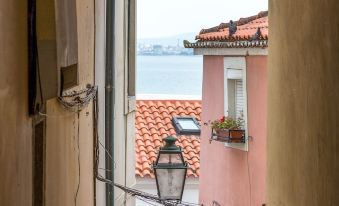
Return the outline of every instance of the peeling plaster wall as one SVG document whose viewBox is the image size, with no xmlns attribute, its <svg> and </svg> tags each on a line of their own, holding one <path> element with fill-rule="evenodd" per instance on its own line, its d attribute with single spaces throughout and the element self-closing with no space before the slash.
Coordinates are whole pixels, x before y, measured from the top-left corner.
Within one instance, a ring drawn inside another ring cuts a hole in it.
<svg viewBox="0 0 339 206">
<path fill-rule="evenodd" d="M 0 86 L 0 112 L 1 116 L 0 121 L 0 205 L 15 206 L 31 205 L 32 199 L 32 122 L 28 115 L 28 70 L 27 49 L 27 5 L 26 1 L 0 1 L 0 73 L 1 77 Z"/>
<path fill-rule="evenodd" d="M 269 47 L 268 134 L 267 152 L 268 161 L 267 194 L 269 206 L 334 206 L 339 204 L 339 112 L 339 23 L 338 11 L 339 5 L 337 0 L 318 1 L 314 0 L 287 0 L 283 1 L 269 0 L 270 42 Z"/>
<path fill-rule="evenodd" d="M 28 75 L 27 20 L 27 1 L 0 1 L 0 23 L 1 27 L 0 36 L 0 57 L 1 67 L 0 71 L 2 79 L 0 83 L 0 109 L 1 113 L 0 124 L 0 205 L 13 206 L 32 206 L 33 193 L 32 160 L 32 148 L 33 140 L 32 136 L 33 118 L 28 118 Z M 77 205 L 94 205 L 93 155 L 92 114 L 92 105 L 79 114 L 79 122 L 77 115 L 66 111 L 57 103 L 56 99 L 47 100 L 46 112 L 49 116 L 46 120 L 45 177 L 45 204 L 49 206 L 75 205 L 75 196 L 79 180 L 80 184 L 77 200 Z M 89 0 L 77 0 L 79 55 L 79 85 L 83 86 L 94 81 L 94 2 Z M 47 30 L 42 26 L 39 31 L 40 37 L 53 37 L 53 30 Z M 78 154 L 80 150 L 80 157 L 80 178 L 78 168 Z M 79 150 L 77 143 L 78 130 L 80 139 Z"/>
<path fill-rule="evenodd" d="M 2 77 L 0 84 L 0 109 L 1 115 L 0 124 L 0 205 L 12 206 L 32 206 L 33 187 L 32 172 L 32 118 L 28 118 L 28 97 L 27 8 L 26 1 L 0 1 L 0 23 L 1 27 L 0 36 L 0 73 Z M 93 113 L 91 104 L 78 115 L 67 111 L 54 99 L 47 100 L 46 107 L 45 168 L 45 204 L 49 206 L 68 206 L 72 205 L 91 206 L 96 204 L 94 195 L 95 181 L 93 177 Z M 134 120 L 135 98 L 128 98 L 127 92 L 128 66 L 127 21 L 126 0 L 117 0 L 116 5 L 115 44 L 115 100 L 115 160 L 116 164 L 115 173 L 115 182 L 129 186 L 135 185 L 134 166 Z M 79 86 L 74 89 L 83 88 L 87 83 L 94 84 L 95 32 L 95 11 L 105 14 L 104 1 L 80 0 L 76 0 L 77 18 Z M 96 81 L 102 81 L 105 65 L 104 58 L 97 57 L 97 71 L 101 74 Z M 100 188 L 97 192 L 98 204 L 105 204 L 105 192 L 103 184 L 99 183 Z M 115 201 L 118 206 L 125 201 L 126 196 L 121 190 L 115 190 Z M 39 34 L 49 40 L 54 38 L 54 30 L 42 28 Z M 105 47 L 103 40 L 97 46 L 98 55 L 104 55 Z M 105 26 L 101 24 L 96 33 L 101 36 Z M 102 93 L 104 86 L 100 83 L 101 101 L 101 108 L 104 100 Z M 135 204 L 133 198 L 129 198 L 126 204 L 131 205 Z M 55 87 L 55 82 L 48 82 L 47 85 Z M 103 15 L 96 15 L 97 18 L 104 19 Z M 43 15 L 54 16 L 46 11 Z M 99 125 L 100 131 L 104 128 Z M 99 6 L 95 8 L 96 1 Z M 101 124 L 105 121 L 101 119 Z"/>
<path fill-rule="evenodd" d="M 46 134 L 46 191 L 45 196 L 46 205 L 51 206 L 58 206 L 62 205 L 67 206 L 76 205 L 87 206 L 94 205 L 94 190 L 93 167 L 93 119 L 92 104 L 88 105 L 84 110 L 80 112 L 79 116 L 62 108 L 55 98 L 47 102 L 47 115 Z M 94 84 L 94 1 L 88 0 L 76 0 L 78 41 L 78 61 L 79 88 L 74 89 L 82 88 L 87 84 Z"/>
</svg>

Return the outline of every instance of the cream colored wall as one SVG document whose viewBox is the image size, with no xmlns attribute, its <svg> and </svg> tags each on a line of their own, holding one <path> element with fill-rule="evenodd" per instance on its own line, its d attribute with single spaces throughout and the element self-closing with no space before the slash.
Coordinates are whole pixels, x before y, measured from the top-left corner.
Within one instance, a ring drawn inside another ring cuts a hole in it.
<svg viewBox="0 0 339 206">
<path fill-rule="evenodd" d="M 127 10 L 127 0 L 117 0 L 115 3 L 115 43 L 114 47 L 115 51 L 114 55 L 115 83 L 115 100 L 114 109 L 115 113 L 114 134 L 114 159 L 115 163 L 114 174 L 114 182 L 131 187 L 136 183 L 134 169 L 135 163 L 134 158 L 134 122 L 135 98 L 128 96 L 127 85 L 128 77 L 128 61 L 127 26 L 128 21 Z M 95 73 L 96 83 L 99 87 L 99 136 L 103 144 L 105 142 L 104 121 L 105 116 L 104 111 L 105 72 L 105 29 L 106 25 L 105 21 L 106 13 L 105 0 L 96 0 L 96 40 L 95 45 L 96 52 Z M 135 202 L 133 197 L 127 196 L 124 192 L 119 189 L 115 188 L 115 205 L 134 205 Z M 105 205 L 105 185 L 97 181 L 96 201 L 97 205 Z M 104 167 L 104 158 L 105 152 L 101 149 L 100 154 L 101 167 Z"/>
<path fill-rule="evenodd" d="M 32 121 L 28 116 L 28 96 L 27 33 L 27 3 L 22 1 L 0 1 L 0 13 L 4 18 L 0 18 L 1 29 L 0 34 L 0 56 L 1 68 L 0 72 L 3 79 L 0 83 L 0 108 L 2 117 L 0 119 L 0 161 L 1 165 L 0 176 L 0 205 L 13 206 L 32 205 Z M 55 99 L 47 100 L 46 109 L 47 116 L 46 125 L 45 204 L 49 206 L 70 205 L 79 205 L 83 206 L 94 205 L 93 152 L 92 117 L 92 104 L 82 111 L 78 116 L 63 109 Z M 127 98 L 127 61 L 126 57 L 127 49 L 125 26 L 126 19 L 125 6 L 126 1 L 118 0 L 116 7 L 116 25 L 115 66 L 116 70 L 115 139 L 116 182 L 131 186 L 135 183 L 134 174 L 134 152 L 133 138 L 134 102 L 133 98 Z M 77 0 L 77 16 L 79 71 L 79 87 L 83 87 L 88 83 L 94 84 L 94 1 L 88 0 Z M 116 204 L 124 202 L 125 194 L 116 189 Z M 102 59 L 98 58 L 102 62 L 98 64 L 102 71 L 104 64 Z M 39 31 L 48 36 L 49 32 Z M 103 7 L 99 12 L 106 12 Z M 80 176 L 78 169 L 80 161 Z M 76 197 L 79 183 L 79 189 Z"/>
<path fill-rule="evenodd" d="M 92 104 L 79 113 L 79 119 L 77 114 L 73 114 L 60 106 L 56 99 L 52 99 L 47 102 L 46 110 L 47 114 L 46 139 L 46 184 L 45 197 L 46 205 L 51 206 L 61 206 L 75 205 L 87 206 L 94 205 L 94 190 L 93 167 L 93 119 Z M 74 89 L 78 89 L 89 83 L 94 84 L 94 2 L 90 0 L 76 0 L 77 14 L 78 46 L 78 55 L 79 87 Z"/>
<path fill-rule="evenodd" d="M 267 205 L 272 206 L 334 206 L 339 204 L 339 112 L 339 43 L 339 19 L 338 15 L 339 5 L 337 0 L 320 1 L 316 0 L 287 0 L 283 1 L 269 0 L 270 39 L 269 49 L 268 96 L 268 141 L 267 148 L 268 152 Z"/>
<path fill-rule="evenodd" d="M 28 84 L 27 35 L 27 1 L 0 1 L 0 74 L 1 78 L 0 85 L 0 182 L 0 205 L 13 206 L 27 206 L 31 205 L 32 197 L 32 122 L 28 115 Z"/>
<path fill-rule="evenodd" d="M 128 70 L 128 65 L 127 56 L 128 52 L 127 37 L 127 15 L 126 0 L 117 0 L 115 3 L 115 23 L 116 21 L 115 30 L 115 52 L 114 56 L 115 60 L 115 109 L 114 142 L 115 145 L 114 150 L 114 158 L 116 163 L 115 174 L 114 173 L 115 182 L 121 184 L 126 185 L 130 187 L 135 184 L 134 155 L 134 115 L 135 99 L 131 98 L 128 98 L 127 84 Z M 127 196 L 119 189 L 115 189 L 115 204 L 121 206 L 127 197 L 127 204 L 134 204 L 133 198 Z"/>
<path fill-rule="evenodd" d="M 106 50 L 105 43 L 105 32 L 106 24 L 105 20 L 106 16 L 105 0 L 95 0 L 95 83 L 98 87 L 98 105 L 99 109 L 98 120 L 98 127 L 99 141 L 103 144 L 105 144 L 105 64 L 105 54 Z M 100 206 L 104 206 L 106 203 L 106 184 L 96 179 L 96 205 Z M 99 147 L 99 168 L 105 168 L 105 151 L 103 147 Z M 98 170 L 98 172 L 101 176 L 105 177 L 105 170 Z"/>
</svg>

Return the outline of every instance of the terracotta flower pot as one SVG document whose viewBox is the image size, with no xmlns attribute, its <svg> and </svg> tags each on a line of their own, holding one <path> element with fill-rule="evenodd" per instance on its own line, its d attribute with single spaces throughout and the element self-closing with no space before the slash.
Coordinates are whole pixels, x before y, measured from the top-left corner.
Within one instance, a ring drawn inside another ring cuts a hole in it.
<svg viewBox="0 0 339 206">
<path fill-rule="evenodd" d="M 229 129 L 215 129 L 216 133 L 217 136 L 221 138 L 228 138 L 229 136 Z"/>
<path fill-rule="evenodd" d="M 244 130 L 232 130 L 230 133 L 231 139 L 232 137 L 232 142 L 236 142 L 239 143 L 243 142 Z"/>
<path fill-rule="evenodd" d="M 230 134 L 231 138 L 238 139 L 242 138 L 244 134 L 244 131 L 242 130 L 231 130 Z"/>
<path fill-rule="evenodd" d="M 216 134 L 217 138 L 217 139 L 221 140 L 225 140 L 231 142 L 239 143 L 243 142 L 243 139 L 245 131 L 243 130 L 239 130 L 221 129 L 215 129 Z"/>
</svg>

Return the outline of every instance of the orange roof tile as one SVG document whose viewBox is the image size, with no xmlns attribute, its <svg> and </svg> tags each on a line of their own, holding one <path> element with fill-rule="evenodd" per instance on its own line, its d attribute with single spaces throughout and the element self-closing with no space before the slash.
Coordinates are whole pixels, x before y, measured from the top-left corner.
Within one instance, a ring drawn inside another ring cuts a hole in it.
<svg viewBox="0 0 339 206">
<path fill-rule="evenodd" d="M 135 124 L 136 132 L 135 143 L 136 159 L 135 172 L 136 176 L 143 177 L 148 176 L 154 178 L 153 172 L 150 165 L 156 160 L 157 152 L 164 144 L 162 139 L 170 135 L 178 137 L 177 145 L 183 148 L 185 160 L 188 162 L 189 168 L 187 175 L 189 177 L 199 177 L 200 161 L 200 138 L 194 135 L 177 135 L 171 121 L 173 116 L 190 116 L 194 115 L 200 123 L 201 105 L 201 100 L 137 100 L 136 120 Z"/>
<path fill-rule="evenodd" d="M 218 26 L 207 29 L 202 29 L 196 37 L 197 42 L 193 43 L 187 42 L 189 41 L 184 41 L 184 46 L 187 48 L 214 48 L 225 47 L 229 48 L 244 47 L 266 47 L 268 44 L 268 11 L 263 11 L 265 12 L 261 12 L 257 15 L 245 18 L 241 18 L 233 24 L 237 29 L 234 34 L 230 35 L 230 27 L 231 23 L 223 23 Z"/>
</svg>

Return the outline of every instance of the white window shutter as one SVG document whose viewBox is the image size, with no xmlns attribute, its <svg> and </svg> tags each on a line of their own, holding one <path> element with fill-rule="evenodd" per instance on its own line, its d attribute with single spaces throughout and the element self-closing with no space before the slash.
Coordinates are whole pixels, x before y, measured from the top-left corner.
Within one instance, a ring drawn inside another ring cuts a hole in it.
<svg viewBox="0 0 339 206">
<path fill-rule="evenodd" d="M 246 63 L 246 57 L 224 57 L 224 90 L 225 94 L 224 99 L 224 114 L 230 116 L 234 118 L 239 118 L 239 117 L 243 118 L 243 128 L 245 131 L 245 136 L 248 136 L 247 113 L 247 100 Z M 248 143 L 247 138 L 244 144 L 234 143 L 225 143 L 225 146 L 228 147 L 239 149 L 244 151 L 248 151 Z"/>
<path fill-rule="evenodd" d="M 235 95 L 236 113 L 236 118 L 243 117 L 244 108 L 245 104 L 244 92 L 243 87 L 243 81 L 240 79 L 239 79 L 235 81 Z"/>
</svg>

